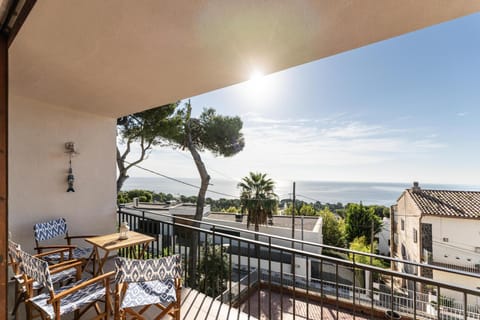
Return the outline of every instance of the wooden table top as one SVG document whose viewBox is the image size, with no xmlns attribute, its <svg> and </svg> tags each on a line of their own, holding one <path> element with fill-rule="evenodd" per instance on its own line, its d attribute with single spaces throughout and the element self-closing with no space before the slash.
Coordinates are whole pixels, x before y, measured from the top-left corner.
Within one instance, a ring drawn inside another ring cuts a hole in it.
<svg viewBox="0 0 480 320">
<path fill-rule="evenodd" d="M 119 239 L 119 233 L 116 233 L 105 235 L 95 237 L 85 238 L 85 240 L 95 246 L 107 251 L 116 250 L 121 248 L 130 247 L 140 244 L 144 243 L 148 243 L 154 240 L 154 238 L 150 236 L 140 233 L 132 231 L 128 231 L 128 239 L 123 240 Z"/>
</svg>

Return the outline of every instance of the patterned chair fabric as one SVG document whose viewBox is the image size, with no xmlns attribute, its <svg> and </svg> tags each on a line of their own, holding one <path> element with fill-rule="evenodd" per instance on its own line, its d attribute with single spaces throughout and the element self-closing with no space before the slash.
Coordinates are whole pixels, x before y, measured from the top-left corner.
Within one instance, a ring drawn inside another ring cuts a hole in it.
<svg viewBox="0 0 480 320">
<path fill-rule="evenodd" d="M 44 241 L 56 238 L 61 236 L 65 236 L 68 231 L 66 221 L 63 217 L 59 219 L 57 219 L 45 222 L 35 224 L 33 230 L 34 228 L 34 236 L 35 240 L 40 241 Z"/>
<path fill-rule="evenodd" d="M 16 292 L 15 301 L 14 307 L 12 311 L 12 315 L 15 315 L 20 304 L 26 300 L 27 296 L 27 289 L 24 283 L 21 266 L 21 249 L 20 245 L 16 243 L 11 240 L 9 240 L 8 246 L 10 262 L 14 274 L 13 278 L 15 281 Z M 74 267 L 62 271 L 51 274 L 51 280 L 54 285 L 75 279 L 78 270 Z M 32 284 L 32 290 L 37 291 L 44 287 L 36 280 Z"/>
<path fill-rule="evenodd" d="M 115 259 L 116 271 L 116 275 L 115 280 L 117 284 L 117 293 L 116 298 L 121 300 L 116 302 L 117 307 L 116 314 L 116 319 L 125 317 L 127 313 L 131 313 L 135 318 L 142 319 L 141 314 L 147 310 L 148 306 L 155 305 L 162 309 L 162 314 L 168 314 L 178 319 L 180 318 L 180 296 L 182 271 L 180 255 L 176 255 L 157 259 L 141 260 L 127 259 L 119 257 Z M 130 308 L 146 306 L 138 313 Z"/>
<path fill-rule="evenodd" d="M 128 308 L 156 304 L 167 305 L 177 300 L 176 295 L 175 281 L 172 278 L 165 281 L 154 281 L 134 283 L 129 284 L 122 301 L 121 308 Z"/>
<path fill-rule="evenodd" d="M 20 251 L 20 267 L 21 271 L 29 277 L 35 280 L 50 291 L 54 291 L 53 283 L 48 265 L 48 262 L 37 258 L 23 251 Z"/>
<path fill-rule="evenodd" d="M 9 249 L 9 254 L 12 264 L 16 264 L 17 267 L 16 270 L 13 270 L 15 274 L 14 277 L 19 284 L 23 284 L 22 272 L 23 270 L 21 264 L 22 259 L 21 252 L 21 246 L 9 239 L 8 251 Z M 63 271 L 52 274 L 51 277 L 52 283 L 55 284 L 74 279 L 77 272 L 76 268 L 72 267 Z M 40 289 L 44 286 L 36 280 L 33 283 L 33 289 L 36 290 Z"/>
<path fill-rule="evenodd" d="M 77 247 L 73 249 L 72 254 L 72 258 L 75 259 L 87 259 L 93 251 L 93 248 L 87 248 Z M 65 260 L 69 259 L 69 252 L 65 251 L 61 253 L 54 253 L 47 255 L 43 256 L 43 259 L 51 262 L 56 261 L 62 260 L 62 254 L 63 256 L 63 260 Z"/>
<path fill-rule="evenodd" d="M 88 286 L 81 290 L 76 291 L 62 299 L 60 305 L 60 316 L 82 308 L 92 303 L 93 302 L 103 298 L 105 294 L 105 288 L 102 283 L 95 283 Z M 56 315 L 53 306 L 49 301 L 51 297 L 49 293 L 43 293 L 30 299 L 31 303 L 39 309 L 43 310 L 51 319 L 55 319 Z M 63 287 L 56 291 L 56 294 L 78 285 L 79 285 L 86 280 L 82 280 Z"/>
<path fill-rule="evenodd" d="M 44 241 L 54 239 L 60 237 L 68 237 L 68 229 L 65 217 L 35 224 L 33 228 L 34 232 L 34 237 L 38 248 L 38 243 Z M 85 248 L 77 247 L 72 250 L 72 259 L 88 259 L 93 252 L 93 248 L 89 247 Z M 60 253 L 53 253 L 42 258 L 46 260 L 52 262 L 69 259 L 69 252 L 64 252 Z"/>
<path fill-rule="evenodd" d="M 8 242 L 8 250 L 9 264 L 11 265 L 14 276 L 17 280 L 17 281 L 21 278 L 20 269 L 19 270 L 20 265 L 20 261 L 21 257 L 20 256 L 20 252 L 21 248 L 19 244 L 16 243 L 9 239 Z"/>
<path fill-rule="evenodd" d="M 116 270 L 116 281 L 129 283 L 134 282 L 145 282 L 157 280 L 162 281 L 169 279 L 181 278 L 182 274 L 181 259 L 179 254 L 157 259 L 140 260 L 132 259 L 127 259 L 119 257 L 115 260 Z"/>
<path fill-rule="evenodd" d="M 108 287 L 108 279 L 113 273 L 104 274 L 94 279 L 84 279 L 60 288 L 56 290 L 53 286 L 54 278 L 50 273 L 48 262 L 37 258 L 25 252 L 20 251 L 21 262 L 20 266 L 25 275 L 36 280 L 50 292 L 40 294 L 29 299 L 28 302 L 45 315 L 51 319 L 59 319 L 63 315 L 80 309 L 84 307 L 89 307 L 97 301 L 106 296 L 109 292 L 104 288 Z M 60 299 L 55 297 L 67 289 L 76 289 L 66 296 Z M 107 298 L 105 303 L 106 309 L 103 317 L 108 318 L 110 303 Z M 55 314 L 55 308 L 54 303 L 59 304 L 59 312 Z M 87 285 L 83 287 L 77 287 L 87 281 Z M 106 281 L 106 285 L 105 283 L 99 281 Z"/>
</svg>

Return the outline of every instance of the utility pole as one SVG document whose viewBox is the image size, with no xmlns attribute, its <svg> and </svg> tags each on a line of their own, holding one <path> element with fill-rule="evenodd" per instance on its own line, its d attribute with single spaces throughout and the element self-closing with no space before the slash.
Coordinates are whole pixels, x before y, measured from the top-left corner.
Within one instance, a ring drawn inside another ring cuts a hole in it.
<svg viewBox="0 0 480 320">
<path fill-rule="evenodd" d="M 293 193 L 292 210 L 292 239 L 296 238 L 295 237 L 295 206 L 295 196 L 296 198 L 295 191 L 295 182 L 293 182 Z M 292 249 L 293 247 L 293 240 L 292 242 Z"/>
<path fill-rule="evenodd" d="M 370 249 L 370 253 L 373 254 L 374 244 L 374 221 L 372 218 L 371 225 L 371 240 Z"/>
<path fill-rule="evenodd" d="M 295 194 L 295 182 L 293 182 L 293 190 L 292 199 L 293 197 L 292 204 L 292 240 L 291 245 L 293 250 L 294 249 L 295 229 L 295 208 L 296 210 L 295 199 L 296 195 Z M 292 251 L 291 258 L 291 271 L 293 275 L 295 271 L 295 263 L 294 254 Z"/>
</svg>

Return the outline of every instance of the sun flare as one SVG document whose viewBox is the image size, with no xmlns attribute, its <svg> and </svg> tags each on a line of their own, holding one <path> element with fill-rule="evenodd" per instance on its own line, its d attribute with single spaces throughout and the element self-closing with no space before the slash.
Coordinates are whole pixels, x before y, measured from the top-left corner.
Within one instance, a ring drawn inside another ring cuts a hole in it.
<svg viewBox="0 0 480 320">
<path fill-rule="evenodd" d="M 246 83 L 245 91 L 245 95 L 248 97 L 251 102 L 262 103 L 262 104 L 268 101 L 273 92 L 273 84 L 270 78 L 266 76 L 260 69 L 256 69 L 251 72 L 249 80 Z"/>
<path fill-rule="evenodd" d="M 253 70 L 250 76 L 250 80 L 249 81 L 255 82 L 260 80 L 262 79 L 264 75 L 260 70 L 256 69 L 254 70 Z"/>
</svg>

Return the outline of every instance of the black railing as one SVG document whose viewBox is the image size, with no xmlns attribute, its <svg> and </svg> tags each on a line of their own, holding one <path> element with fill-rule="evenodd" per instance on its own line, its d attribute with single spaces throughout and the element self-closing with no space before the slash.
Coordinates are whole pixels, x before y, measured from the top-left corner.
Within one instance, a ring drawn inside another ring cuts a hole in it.
<svg viewBox="0 0 480 320">
<path fill-rule="evenodd" d="M 272 235 L 203 221 L 201 222 L 167 214 L 121 208 L 118 212 L 118 222 L 127 221 L 132 230 L 148 234 L 155 238 L 146 252 L 151 258 L 180 253 L 184 264 L 184 281 L 188 287 L 202 292 L 232 307 L 239 308 L 250 316 L 283 319 L 284 315 L 302 318 L 323 319 L 323 312 L 335 313 L 337 318 L 342 311 L 358 316 L 367 314 L 373 317 L 382 317 L 387 311 L 399 313 L 408 318 L 427 319 L 480 319 L 480 310 L 477 304 L 480 299 L 480 291 L 392 270 L 325 255 L 321 253 L 324 248 L 352 257 L 363 255 L 369 258 L 383 261 L 387 264 L 400 263 L 413 271 L 426 265 L 391 258 Z M 480 280 L 480 275 L 433 266 L 428 266 L 432 269 L 471 278 L 475 281 Z M 448 305 L 443 302 L 446 296 L 457 297 L 448 299 Z"/>
</svg>

